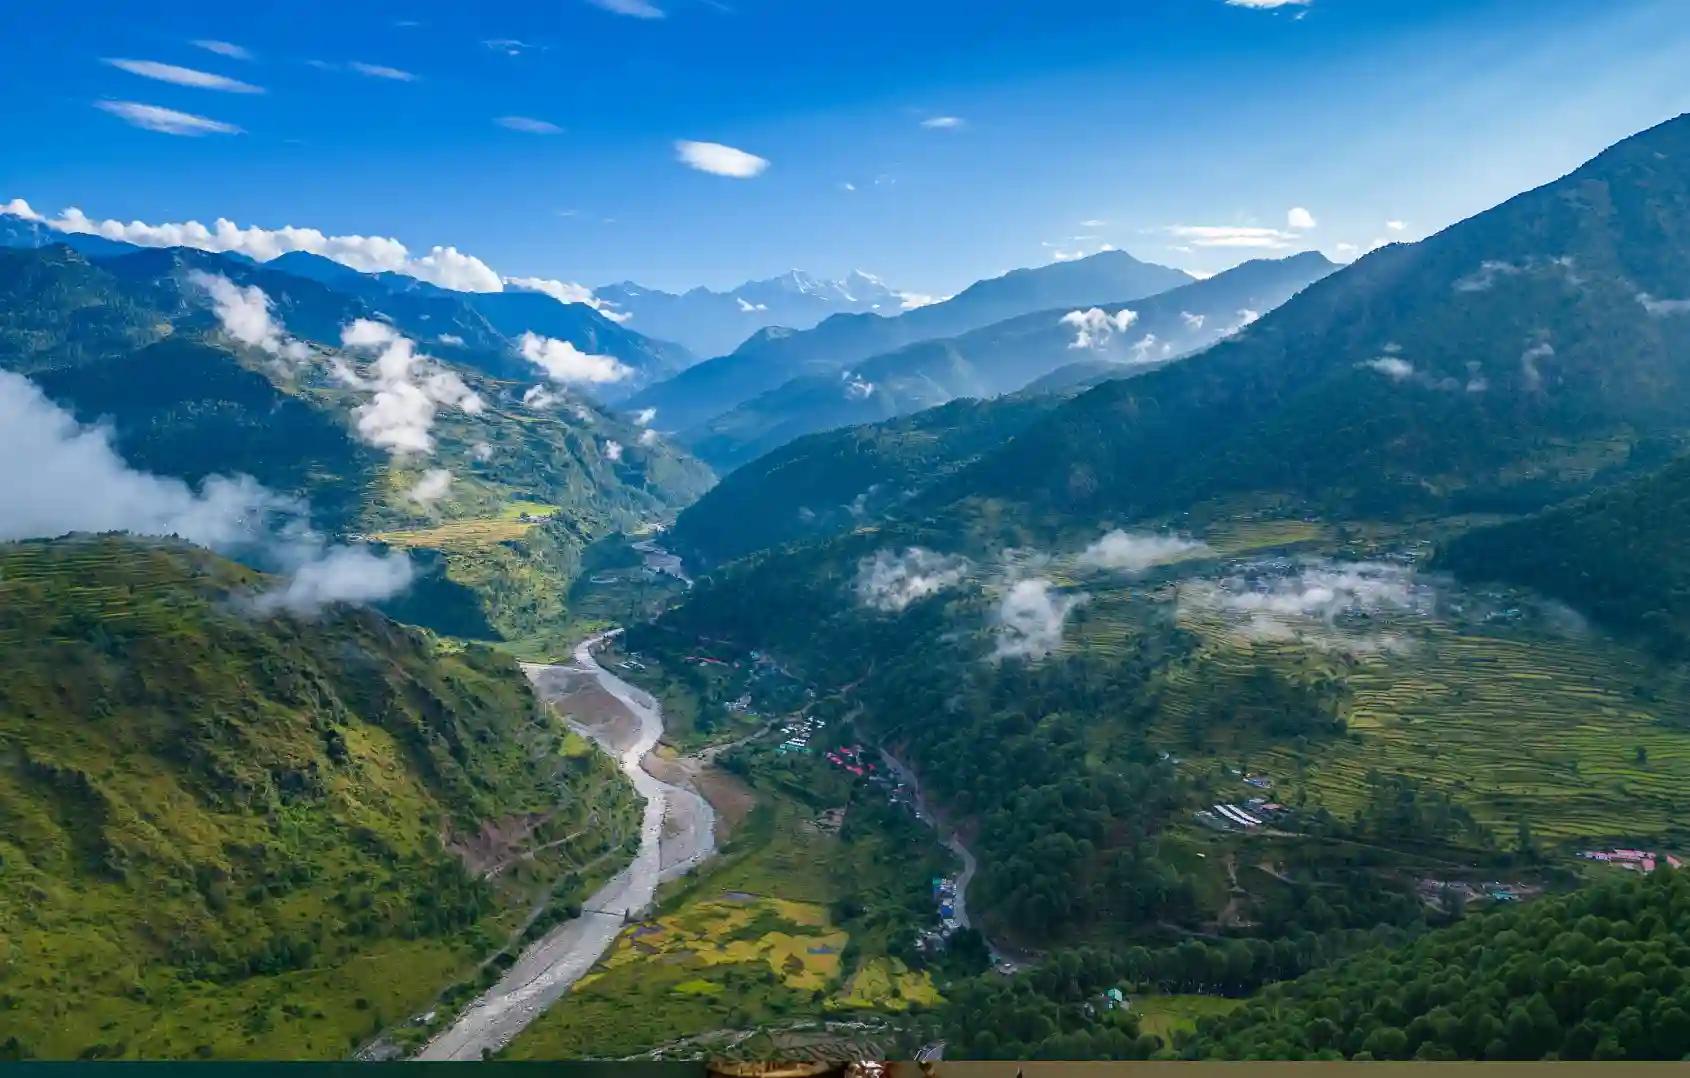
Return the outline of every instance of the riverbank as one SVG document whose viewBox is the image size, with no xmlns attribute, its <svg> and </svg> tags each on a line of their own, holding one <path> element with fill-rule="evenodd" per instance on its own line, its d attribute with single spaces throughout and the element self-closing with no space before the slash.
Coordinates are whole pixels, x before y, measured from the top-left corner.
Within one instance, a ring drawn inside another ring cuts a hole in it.
<svg viewBox="0 0 1690 1078">
<path fill-rule="evenodd" d="M 417 1056 L 418 1060 L 477 1060 L 503 1047 L 585 975 L 614 942 L 629 920 L 640 916 L 650 906 L 658 884 L 685 874 L 715 852 L 714 810 L 695 790 L 659 780 L 642 765 L 663 734 L 662 711 L 652 697 L 601 667 L 592 649 L 615 634 L 614 630 L 580 642 L 570 664 L 523 664 L 539 698 L 551 704 L 567 700 L 586 678 L 619 709 L 598 706 L 590 724 L 569 720 L 571 727 L 599 743 L 617 762 L 645 802 L 639 848 L 630 863 L 584 903 L 581 915 L 561 925 L 531 946 L 506 973 L 428 1044 Z"/>
</svg>

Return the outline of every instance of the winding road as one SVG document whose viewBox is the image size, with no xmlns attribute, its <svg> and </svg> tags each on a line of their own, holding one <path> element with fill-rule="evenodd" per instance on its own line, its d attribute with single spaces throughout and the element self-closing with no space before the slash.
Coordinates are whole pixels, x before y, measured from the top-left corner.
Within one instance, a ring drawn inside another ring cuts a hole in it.
<svg viewBox="0 0 1690 1078">
<path fill-rule="evenodd" d="M 581 674 L 590 675 L 637 720 L 637 734 L 631 745 L 619 746 L 610 741 L 609 728 L 589 729 L 570 722 L 578 732 L 593 738 L 614 757 L 645 802 L 638 850 L 631 863 L 583 903 L 583 914 L 558 926 L 527 949 L 504 975 L 418 1053 L 417 1060 L 477 1060 L 505 1045 L 577 982 L 610 947 L 631 916 L 639 916 L 651 905 L 658 884 L 680 876 L 710 857 L 715 849 L 713 807 L 694 790 L 657 780 L 641 766 L 663 733 L 661 709 L 652 696 L 616 677 L 598 663 L 591 650 L 621 630 L 614 630 L 580 642 L 569 665 L 523 664 L 540 698 L 551 702 L 568 693 Z"/>
</svg>

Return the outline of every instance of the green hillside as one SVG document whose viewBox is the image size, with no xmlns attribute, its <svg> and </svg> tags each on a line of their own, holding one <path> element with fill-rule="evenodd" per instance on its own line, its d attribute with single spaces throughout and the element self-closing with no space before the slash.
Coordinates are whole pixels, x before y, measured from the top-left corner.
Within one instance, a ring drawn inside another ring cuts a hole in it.
<svg viewBox="0 0 1690 1078">
<path fill-rule="evenodd" d="M 1681 459 L 1637 481 L 1528 518 L 1468 532 L 1451 540 L 1440 553 L 1439 563 L 1474 580 L 1508 580 L 1560 599 L 1617 631 L 1646 638 L 1661 654 L 1680 659 L 1690 652 L 1690 560 L 1682 546 L 1690 528 L 1690 460 Z"/>
<path fill-rule="evenodd" d="M 724 562 L 799 539 L 825 537 L 879 516 L 908 496 L 996 446 L 1056 406 L 1056 397 L 1031 397 L 988 401 L 962 400 L 897 420 L 803 437 L 731 473 L 679 516 L 670 538 L 677 549 L 706 564 Z"/>
<path fill-rule="evenodd" d="M 312 622 L 249 617 L 238 599 L 267 583 L 252 572 L 184 545 L 92 538 L 0 546 L 0 921 L 0 1044 L 11 1057 L 341 1057 L 385 1024 L 409 1013 L 502 945 L 555 886 L 561 903 L 572 900 L 586 876 L 614 864 L 636 816 L 632 797 L 601 756 L 574 751 L 562 726 L 539 710 L 511 660 L 479 647 L 453 651 L 371 612 L 343 611 Z"/>
<path fill-rule="evenodd" d="M 1406 947 L 1369 953 L 1265 991 L 1225 1017 L 1202 1019 L 1181 1051 L 1187 1058 L 1292 1059 L 1681 1060 L 1690 1050 L 1690 937 L 1690 880 L 1681 872 L 1662 869 L 1646 878 L 1611 882 L 1527 906 L 1475 916 Z"/>
<path fill-rule="evenodd" d="M 250 268 L 200 252 L 146 251 L 96 265 L 61 246 L 39 250 L 0 249 L 0 364 L 28 375 L 82 422 L 108 424 L 116 448 L 133 467 L 196 482 L 211 474 L 249 474 L 274 492 L 306 498 L 319 528 L 336 535 L 405 533 L 437 601 L 405 605 L 404 615 L 444 631 L 522 640 L 557 637 L 570 617 L 564 601 L 584 547 L 598 538 L 670 515 L 709 487 L 709 469 L 602 408 L 570 395 L 540 407 L 523 402 L 535 375 L 508 382 L 440 357 L 486 405 L 474 414 L 442 406 L 435 415 L 431 456 L 394 457 L 358 438 L 354 412 L 370 395 L 347 386 L 325 361 L 289 368 L 258 349 L 242 348 L 221 334 L 187 273 L 197 268 L 225 272 L 274 292 L 275 315 L 286 328 L 337 334 L 343 318 L 368 316 L 369 308 L 314 281 Z M 513 518 L 527 509 L 537 521 L 477 544 L 429 544 L 428 529 Z M 446 497 L 425 506 L 408 496 L 426 469 L 447 469 L 454 477 Z"/>
<path fill-rule="evenodd" d="M 928 503 L 995 496 L 1022 505 L 1027 513 L 1127 519 L 1183 510 L 1211 499 L 1287 500 L 1331 515 L 1399 516 L 1437 512 L 1534 508 L 1585 491 L 1604 470 L 1626 462 L 1628 448 L 1646 437 L 1683 438 L 1690 395 L 1690 320 L 1651 299 L 1679 294 L 1690 272 L 1690 117 L 1682 117 L 1621 142 L 1572 174 L 1412 245 L 1391 245 L 1324 279 L 1242 333 L 1190 361 L 1088 391 L 936 490 Z"/>
</svg>

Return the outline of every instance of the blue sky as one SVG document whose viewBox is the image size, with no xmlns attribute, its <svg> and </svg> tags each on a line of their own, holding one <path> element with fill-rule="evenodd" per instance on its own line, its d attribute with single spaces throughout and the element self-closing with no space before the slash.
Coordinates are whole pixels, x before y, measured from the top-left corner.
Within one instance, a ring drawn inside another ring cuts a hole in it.
<svg viewBox="0 0 1690 1078">
<path fill-rule="evenodd" d="M 170 3 L 169 8 L 90 0 L 76 6 L 14 5 L 0 50 L 0 202 L 20 197 L 47 215 L 75 205 L 91 216 L 154 223 L 228 218 L 242 225 L 396 237 L 417 254 L 448 243 L 506 274 L 599 284 L 628 277 L 657 287 L 724 286 L 798 266 L 827 276 L 862 267 L 916 292 L 948 293 L 980 277 L 1109 244 L 1156 261 L 1211 272 L 1249 257 L 1314 246 L 1342 258 L 1383 239 L 1416 238 L 1562 173 L 1623 136 L 1690 108 L 1690 31 L 1681 0 L 1311 0 L 1307 3 L 1134 0 L 549 0 L 545 3 Z M 769 162 L 757 175 L 735 178 L 692 169 L 677 159 L 677 140 L 723 143 Z M 246 85 L 185 86 L 115 59 L 176 65 Z M 131 106 L 162 108 L 240 130 L 187 136 L 145 128 L 196 122 Z M 1315 227 L 1290 228 L 1291 208 L 1308 209 Z M 237 44 L 245 58 L 201 47 L 196 40 Z"/>
</svg>

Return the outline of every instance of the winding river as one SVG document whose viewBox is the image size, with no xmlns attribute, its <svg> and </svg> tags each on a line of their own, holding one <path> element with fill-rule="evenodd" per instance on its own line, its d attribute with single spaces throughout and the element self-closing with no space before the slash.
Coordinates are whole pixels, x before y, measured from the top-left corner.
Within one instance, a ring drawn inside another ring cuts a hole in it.
<svg viewBox="0 0 1690 1078">
<path fill-rule="evenodd" d="M 590 676 L 636 720 L 638 730 L 631 744 L 617 745 L 610 726 L 587 728 L 570 723 L 579 732 L 596 740 L 618 763 L 644 800 L 639 849 L 630 863 L 584 903 L 582 915 L 560 925 L 528 948 L 495 984 L 471 1004 L 417 1054 L 420 1060 L 476 1060 L 505 1045 L 580 979 L 609 948 L 632 915 L 637 917 L 651 905 L 657 885 L 682 875 L 714 854 L 714 809 L 694 790 L 657 780 L 641 766 L 663 733 L 661 709 L 652 697 L 601 667 L 591 650 L 620 630 L 586 639 L 576 647 L 572 663 L 563 665 L 524 664 L 524 669 L 541 698 L 550 702 L 565 696 L 582 676 Z"/>
</svg>

